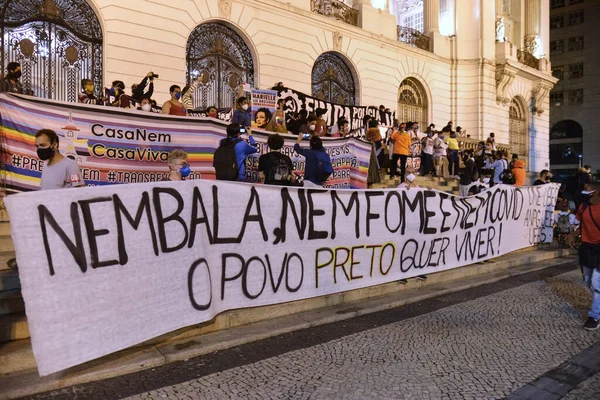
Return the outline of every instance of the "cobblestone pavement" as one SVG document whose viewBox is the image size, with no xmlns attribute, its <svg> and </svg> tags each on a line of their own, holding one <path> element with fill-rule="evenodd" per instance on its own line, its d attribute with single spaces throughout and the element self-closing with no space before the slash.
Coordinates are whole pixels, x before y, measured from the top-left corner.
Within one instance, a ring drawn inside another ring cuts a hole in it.
<svg viewBox="0 0 600 400">
<path fill-rule="evenodd" d="M 595 399 L 598 399 L 600 396 L 600 374 L 596 374 L 596 375 L 583 382 L 577 387 L 569 393 L 563 398 L 566 400 Z"/>
<path fill-rule="evenodd" d="M 580 282 L 580 273 L 571 272 L 543 281 L 539 281 L 455 305 L 407 320 L 378 327 L 307 348 L 291 351 L 277 356 L 134 396 L 129 399 L 428 399 L 498 399 L 506 396 L 600 340 L 600 331 L 589 332 L 582 329 L 584 308 L 589 300 L 589 294 Z M 600 377 L 596 376 L 581 384 L 568 398 L 574 399 L 597 399 Z"/>
</svg>

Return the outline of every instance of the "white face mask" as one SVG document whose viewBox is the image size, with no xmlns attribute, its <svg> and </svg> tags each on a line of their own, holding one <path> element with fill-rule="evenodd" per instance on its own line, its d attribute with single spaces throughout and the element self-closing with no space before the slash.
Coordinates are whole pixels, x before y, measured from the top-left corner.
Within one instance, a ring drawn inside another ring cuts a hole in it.
<svg viewBox="0 0 600 400">
<path fill-rule="evenodd" d="M 146 103 L 141 106 L 141 107 L 143 111 L 151 111 L 151 104 Z"/>
<path fill-rule="evenodd" d="M 245 110 L 249 109 L 248 108 L 248 106 L 249 105 L 246 104 L 242 105 L 242 109 Z"/>
<path fill-rule="evenodd" d="M 483 178 L 483 182 L 487 184 L 488 182 L 489 184 L 490 179 L 491 178 Z"/>
<path fill-rule="evenodd" d="M 316 125 L 312 124 L 313 125 L 309 125 L 309 129 L 312 131 L 314 131 L 316 127 Z"/>
<path fill-rule="evenodd" d="M 411 183 L 416 179 L 416 176 L 413 174 L 411 173 L 406 176 L 407 181 Z"/>
</svg>

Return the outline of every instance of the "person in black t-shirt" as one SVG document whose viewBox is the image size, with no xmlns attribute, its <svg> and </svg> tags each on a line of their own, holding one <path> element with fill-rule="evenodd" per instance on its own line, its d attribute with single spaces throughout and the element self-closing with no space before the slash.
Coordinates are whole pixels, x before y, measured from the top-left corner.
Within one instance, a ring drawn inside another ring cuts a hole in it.
<svg viewBox="0 0 600 400">
<path fill-rule="evenodd" d="M 284 143 L 283 137 L 278 134 L 274 134 L 268 137 L 267 144 L 272 151 L 259 157 L 259 172 L 260 180 L 266 184 L 277 185 L 289 185 L 293 183 L 293 165 L 290 157 L 280 153 L 280 151 Z"/>
<path fill-rule="evenodd" d="M 551 178 L 551 174 L 547 169 L 546 171 L 545 169 L 540 172 L 540 177 L 532 184 L 535 186 L 539 185 L 543 185 L 549 183 Z"/>
</svg>

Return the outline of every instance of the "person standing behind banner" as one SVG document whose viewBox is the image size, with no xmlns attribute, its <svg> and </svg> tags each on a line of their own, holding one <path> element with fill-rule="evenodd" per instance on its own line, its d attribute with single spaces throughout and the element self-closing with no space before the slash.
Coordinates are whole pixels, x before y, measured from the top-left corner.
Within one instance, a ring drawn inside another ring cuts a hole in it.
<svg viewBox="0 0 600 400">
<path fill-rule="evenodd" d="M 369 123 L 369 128 L 367 132 L 367 141 L 373 143 L 376 157 L 378 162 L 378 169 L 383 168 L 385 164 L 385 158 L 384 145 L 383 141 L 379 127 L 379 122 L 373 118 Z"/>
<path fill-rule="evenodd" d="M 281 149 L 285 143 L 283 137 L 278 134 L 274 134 L 269 136 L 267 141 L 268 147 L 272 150 L 268 153 L 260 156 L 258 169 L 259 173 L 259 179 L 266 184 L 273 185 L 281 185 L 283 186 L 292 184 L 294 179 L 293 169 L 293 164 L 289 156 L 282 154 Z"/>
<path fill-rule="evenodd" d="M 7 66 L 7 74 L 4 78 L 0 79 L 0 92 L 5 92 L 12 93 L 23 94 L 23 89 L 21 84 L 20 79 L 22 73 L 20 64 L 16 62 L 10 62 Z"/>
<path fill-rule="evenodd" d="M 321 138 L 315 135 L 310 137 L 310 149 L 304 149 L 299 145 L 303 139 L 303 135 L 299 134 L 296 142 L 294 146 L 294 151 L 306 158 L 304 176 L 304 187 L 322 187 L 329 177 L 333 173 L 333 169 L 329 155 L 325 151 Z"/>
<path fill-rule="evenodd" d="M 169 90 L 170 91 L 171 99 L 163 104 L 162 113 L 167 115 L 186 116 L 188 115 L 187 110 L 184 105 L 180 100 L 181 96 L 181 88 L 177 85 L 172 85 Z"/>
<path fill-rule="evenodd" d="M 315 134 L 321 137 L 326 136 L 327 132 L 327 123 L 324 118 L 323 120 L 323 115 L 327 113 L 325 109 L 318 108 L 315 112 L 317 118 L 316 123 Z"/>
<path fill-rule="evenodd" d="M 469 189 L 473 184 L 479 180 L 479 174 L 474 159 L 472 150 L 464 150 L 463 160 L 465 167 L 460 175 L 459 186 L 459 190 L 460 196 L 467 197 L 469 192 Z"/>
<path fill-rule="evenodd" d="M 146 97 L 142 97 L 140 104 L 140 106 L 136 109 L 140 111 L 151 112 L 152 110 L 151 99 Z"/>
<path fill-rule="evenodd" d="M 438 135 L 434 141 L 434 152 L 435 174 L 439 177 L 448 178 L 448 167 L 447 150 L 448 146 L 445 142 L 445 138 L 444 131 Z"/>
<path fill-rule="evenodd" d="M 251 128 L 251 112 L 248 100 L 247 98 L 242 96 L 238 98 L 236 103 L 238 108 L 234 111 L 231 123 L 233 124 L 237 124 L 241 127 Z"/>
<path fill-rule="evenodd" d="M 46 162 L 42 171 L 41 180 L 41 189 L 44 190 L 84 186 L 85 184 L 82 178 L 80 169 L 75 161 L 60 154 L 59 149 L 59 137 L 53 130 L 47 129 L 38 130 L 35 136 L 35 145 L 37 149 L 37 154 L 40 159 Z"/>
<path fill-rule="evenodd" d="M 449 172 L 450 178 L 458 179 L 459 169 L 459 151 L 460 149 L 458 141 L 454 132 L 450 132 L 448 127 L 446 127 L 441 131 L 445 134 L 449 133 L 449 137 L 445 140 L 448 145 L 448 150 L 449 168 Z"/>
<path fill-rule="evenodd" d="M 427 133 L 425 137 L 421 140 L 421 175 L 426 176 L 430 174 L 433 169 L 434 145 L 434 138 L 432 133 Z"/>
<path fill-rule="evenodd" d="M 525 162 L 522 160 L 517 159 L 513 162 L 514 166 L 512 170 L 512 173 L 514 177 L 515 181 L 514 185 L 517 186 L 524 186 L 526 178 L 526 171 L 524 170 Z"/>
<path fill-rule="evenodd" d="M 112 87 L 106 91 L 106 96 L 109 100 L 107 105 L 115 107 L 126 108 L 130 108 L 131 102 L 129 96 L 125 94 L 125 84 L 121 81 L 117 80 L 112 82 Z"/>
<path fill-rule="evenodd" d="M 398 161 L 400 161 L 400 182 L 404 182 L 406 172 L 406 168 L 411 142 L 410 134 L 403 129 L 404 124 L 400 124 L 400 129 L 392 134 L 391 140 L 393 143 L 393 153 L 390 171 L 390 179 L 394 179 L 396 175 L 398 166 Z"/>
<path fill-rule="evenodd" d="M 188 164 L 188 156 L 186 152 L 182 150 L 176 149 L 169 153 L 168 158 L 169 174 L 163 181 L 178 181 L 185 180 L 189 176 L 191 172 L 190 168 Z"/>
<path fill-rule="evenodd" d="M 132 94 L 131 98 L 137 102 L 141 102 L 143 97 L 151 98 L 153 94 L 154 90 L 153 79 L 159 76 L 153 73 L 154 72 L 149 72 L 139 84 L 132 84 L 131 89 L 132 87 Z M 144 92 L 147 85 L 148 87 L 148 91 Z M 150 81 L 149 86 L 148 84 L 148 80 Z"/>
<path fill-rule="evenodd" d="M 245 181 L 246 168 L 245 167 L 246 156 L 258 152 L 257 144 L 249 129 L 242 127 L 235 123 L 227 126 L 227 138 L 222 139 L 219 144 L 219 148 L 215 151 L 213 159 L 213 165 L 215 169 L 218 180 L 230 180 Z M 240 135 L 248 133 L 248 143 L 241 138 Z"/>
<path fill-rule="evenodd" d="M 306 123 L 301 126 L 299 134 L 300 134 L 304 135 L 306 139 L 307 138 L 312 136 L 316 136 L 316 132 L 315 131 L 317 118 L 315 114 L 311 113 L 312 114 L 309 114 L 307 118 Z"/>
<path fill-rule="evenodd" d="M 288 128 L 287 130 L 285 119 L 285 115 L 284 111 L 280 109 L 276 109 L 269 123 L 267 124 L 265 129 L 270 132 L 281 133 L 288 133 Z"/>
<path fill-rule="evenodd" d="M 82 79 L 81 82 L 82 89 L 82 93 L 78 97 L 78 102 L 81 103 L 95 105 L 103 105 L 104 101 L 98 98 L 94 93 L 94 85 L 92 80 L 88 79 Z"/>
<path fill-rule="evenodd" d="M 592 184 L 590 188 L 593 192 L 589 196 L 586 202 L 580 205 L 577 210 L 576 219 L 581 223 L 568 238 L 568 243 L 572 248 L 576 240 L 581 234 L 581 244 L 579 247 L 579 263 L 581 268 L 584 281 L 591 290 L 592 294 L 592 301 L 591 308 L 588 314 L 588 318 L 583 327 L 585 330 L 594 330 L 598 328 L 600 324 L 600 213 L 600 186 Z"/>
</svg>

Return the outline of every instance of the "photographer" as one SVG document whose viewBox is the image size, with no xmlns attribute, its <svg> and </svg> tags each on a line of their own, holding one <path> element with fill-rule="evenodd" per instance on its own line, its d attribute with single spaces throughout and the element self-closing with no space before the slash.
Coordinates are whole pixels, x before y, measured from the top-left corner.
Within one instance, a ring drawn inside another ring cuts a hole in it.
<svg viewBox="0 0 600 400">
<path fill-rule="evenodd" d="M 247 155 L 253 154 L 258 152 L 257 145 L 249 129 L 242 127 L 236 123 L 232 123 L 227 128 L 227 137 L 221 140 L 218 148 L 214 154 L 213 164 L 216 174 L 217 180 L 245 181 L 245 160 Z M 248 133 L 248 143 L 239 136 Z"/>
<path fill-rule="evenodd" d="M 153 93 L 154 88 L 153 83 L 153 79 L 160 77 L 152 72 L 148 72 L 148 73 L 140 83 L 141 84 L 132 84 L 132 94 L 131 98 L 137 102 L 141 102 L 143 97 L 151 98 Z M 148 91 L 144 92 L 145 89 L 148 83 L 148 79 L 150 81 Z"/>
</svg>

